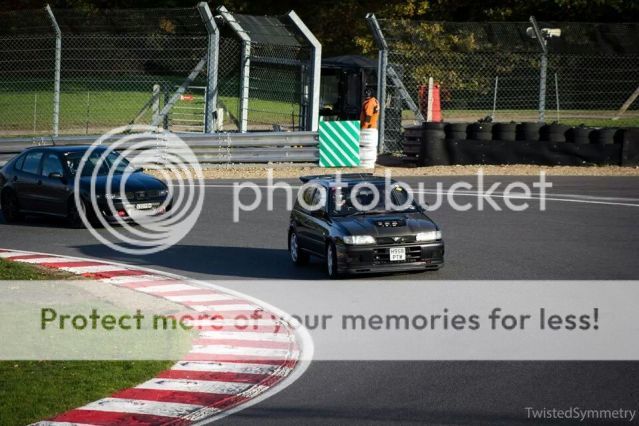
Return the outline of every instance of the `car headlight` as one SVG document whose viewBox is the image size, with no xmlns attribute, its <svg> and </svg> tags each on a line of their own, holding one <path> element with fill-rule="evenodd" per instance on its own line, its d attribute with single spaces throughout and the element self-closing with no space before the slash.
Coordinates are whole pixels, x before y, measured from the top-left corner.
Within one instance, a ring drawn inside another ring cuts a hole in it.
<svg viewBox="0 0 639 426">
<path fill-rule="evenodd" d="M 159 196 L 164 196 L 168 195 L 168 189 L 163 189 L 165 190 L 160 190 L 158 193 Z"/>
<path fill-rule="evenodd" d="M 358 245 L 375 244 L 375 238 L 369 235 L 362 235 L 360 236 L 345 236 L 344 235 L 343 240 L 346 244 L 353 245 Z"/>
<path fill-rule="evenodd" d="M 416 241 L 432 241 L 441 240 L 442 236 L 441 231 L 438 230 L 434 231 L 421 232 L 416 235 Z"/>
</svg>

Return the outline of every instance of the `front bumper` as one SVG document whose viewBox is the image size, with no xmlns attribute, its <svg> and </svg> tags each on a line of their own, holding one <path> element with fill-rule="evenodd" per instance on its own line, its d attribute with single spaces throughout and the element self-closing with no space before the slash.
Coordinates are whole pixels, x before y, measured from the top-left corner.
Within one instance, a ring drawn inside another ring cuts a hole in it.
<svg viewBox="0 0 639 426">
<path fill-rule="evenodd" d="M 415 271 L 440 268 L 444 263 L 444 244 L 442 240 L 437 242 L 400 244 L 394 245 L 364 245 L 360 246 L 339 244 L 336 247 L 338 273 L 353 274 L 378 273 L 406 271 Z M 406 251 L 406 261 L 389 261 L 389 249 L 395 247 L 404 247 Z"/>
<path fill-rule="evenodd" d="M 118 223 L 119 221 L 130 222 L 141 222 L 150 217 L 166 214 L 169 211 L 159 207 L 165 202 L 165 198 L 152 198 L 124 205 L 121 201 L 113 201 L 113 210 L 110 208 L 107 202 L 102 200 L 98 202 L 97 209 L 107 223 Z M 139 206 L 145 208 L 137 208 Z"/>
</svg>

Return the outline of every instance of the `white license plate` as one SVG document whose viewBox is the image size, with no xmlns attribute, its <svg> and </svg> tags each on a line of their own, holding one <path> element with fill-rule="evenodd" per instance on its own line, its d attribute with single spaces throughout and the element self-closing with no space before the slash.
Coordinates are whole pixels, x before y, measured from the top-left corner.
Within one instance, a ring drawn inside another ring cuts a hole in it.
<svg viewBox="0 0 639 426">
<path fill-rule="evenodd" d="M 136 209 L 141 210 L 145 210 L 150 209 L 154 206 L 153 205 L 152 203 L 141 203 L 143 204 L 138 204 L 136 205 Z"/>
<path fill-rule="evenodd" d="M 390 261 L 404 261 L 406 258 L 406 251 L 404 247 L 400 247 L 402 248 L 390 248 Z"/>
</svg>

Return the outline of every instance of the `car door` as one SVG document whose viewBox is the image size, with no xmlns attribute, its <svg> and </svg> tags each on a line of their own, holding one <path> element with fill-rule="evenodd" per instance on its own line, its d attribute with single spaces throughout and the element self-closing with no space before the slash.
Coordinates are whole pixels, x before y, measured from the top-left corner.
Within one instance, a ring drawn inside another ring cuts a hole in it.
<svg viewBox="0 0 639 426">
<path fill-rule="evenodd" d="M 41 170 L 40 177 L 36 183 L 35 194 L 36 192 L 35 201 L 37 210 L 44 213 L 59 215 L 66 215 L 67 211 L 67 201 L 69 193 L 67 177 L 61 160 L 57 152 L 49 152 L 44 155 Z"/>
<path fill-rule="evenodd" d="M 326 208 L 326 203 L 321 203 L 322 191 L 316 188 L 312 195 L 311 206 L 321 206 L 320 208 L 313 211 L 308 215 L 308 221 L 306 225 L 307 229 L 308 241 L 309 249 L 318 255 L 323 256 L 325 251 L 325 243 L 327 235 L 328 235 L 329 219 Z"/>
<path fill-rule="evenodd" d="M 311 244 L 309 238 L 309 234 L 311 219 L 311 213 L 300 204 L 302 203 L 297 203 L 292 213 L 292 221 L 297 235 L 299 247 L 306 250 L 311 250 Z M 315 188 L 311 187 L 306 188 L 302 196 L 305 205 L 310 205 Z"/>
<path fill-rule="evenodd" d="M 26 211 L 37 211 L 37 197 L 36 193 L 37 189 L 37 182 L 39 179 L 40 170 L 43 154 L 43 150 L 30 150 L 25 155 L 24 161 L 20 170 L 16 170 L 14 178 L 14 186 L 21 210 Z"/>
</svg>

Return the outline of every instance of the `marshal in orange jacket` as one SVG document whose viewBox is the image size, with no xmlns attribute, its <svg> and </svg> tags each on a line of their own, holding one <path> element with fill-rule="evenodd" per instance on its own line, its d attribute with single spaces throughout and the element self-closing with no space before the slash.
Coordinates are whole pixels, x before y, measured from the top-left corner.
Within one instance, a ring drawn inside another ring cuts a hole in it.
<svg viewBox="0 0 639 426">
<path fill-rule="evenodd" d="M 362 129 L 377 128 L 379 115 L 379 103 L 377 99 L 373 96 L 367 97 L 363 103 L 360 118 L 360 126 Z"/>
</svg>

